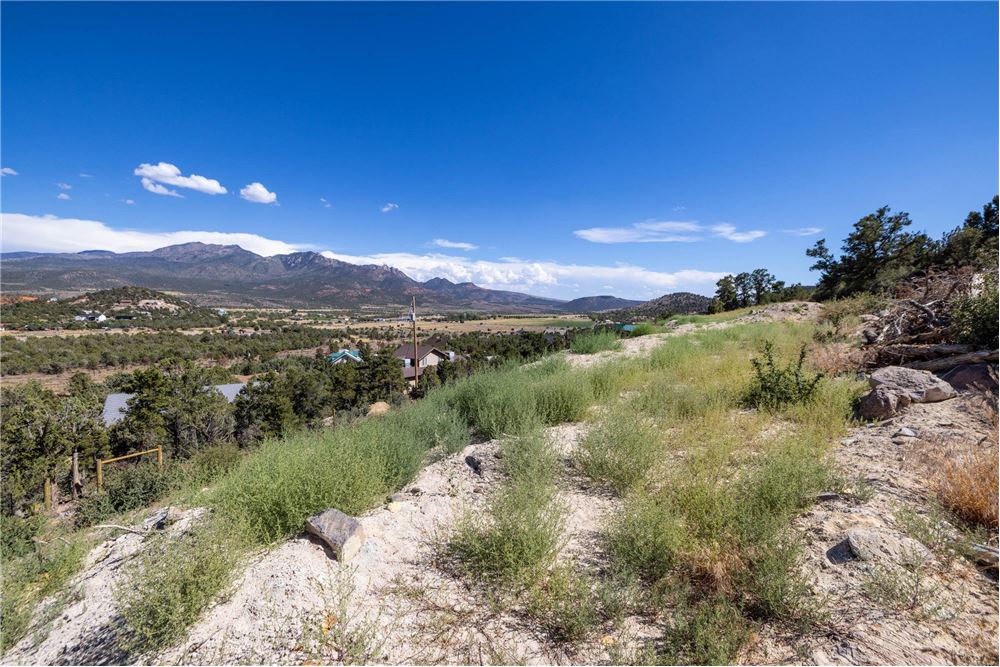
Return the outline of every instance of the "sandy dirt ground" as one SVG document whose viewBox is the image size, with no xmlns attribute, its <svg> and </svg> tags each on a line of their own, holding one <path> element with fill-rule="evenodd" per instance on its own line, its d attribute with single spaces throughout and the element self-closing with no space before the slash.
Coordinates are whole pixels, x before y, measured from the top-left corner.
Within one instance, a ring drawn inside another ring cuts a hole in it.
<svg viewBox="0 0 1000 667">
<path fill-rule="evenodd" d="M 90 554 L 87 566 L 60 600 L 56 595 L 40 605 L 34 630 L 2 659 L 5 664 L 108 664 L 129 661 L 174 664 L 305 664 L 367 662 L 394 664 L 605 664 L 615 659 L 610 646 L 627 653 L 662 635 L 663 629 L 629 617 L 622 631 L 603 627 L 576 643 L 554 643 L 518 609 L 496 604 L 483 587 L 454 573 L 441 547 L 461 516 L 477 516 L 502 480 L 497 440 L 471 444 L 462 452 L 430 463 L 400 493 L 359 518 L 367 537 L 359 553 L 347 563 L 337 562 L 320 541 L 303 535 L 252 556 L 227 593 L 204 614 L 177 646 L 158 655 L 124 656 L 115 646 L 121 621 L 115 612 L 113 590 L 122 584 L 121 567 L 141 549 L 144 536 L 129 533 L 107 540 Z M 947 557 L 913 542 L 901 520 L 901 509 L 928 515 L 930 464 L 940 448 L 983 439 L 992 427 L 978 420 L 969 396 L 939 403 L 914 405 L 895 420 L 855 428 L 835 447 L 836 462 L 854 486 L 852 493 L 822 495 L 816 504 L 793 522 L 805 545 L 800 565 L 823 617 L 813 631 L 793 634 L 767 626 L 760 627 L 741 658 L 741 662 L 776 664 L 997 664 L 997 582 L 966 559 Z M 589 428 L 585 422 L 546 428 L 546 437 L 565 463 L 559 481 L 559 500 L 567 507 L 564 541 L 556 562 L 595 572 L 607 565 L 600 532 L 621 507 L 621 500 L 588 482 L 572 465 L 572 454 Z M 896 609 L 877 604 L 865 591 L 877 568 L 901 573 L 894 555 L 862 562 L 844 545 L 848 532 L 863 529 L 879 544 L 908 545 L 925 560 L 918 604 Z M 621 351 L 599 355 L 566 355 L 572 364 L 589 366 L 596 359 L 645 354 L 665 337 L 691 330 L 686 324 L 673 333 L 625 340 Z M 788 308 L 744 317 L 808 318 L 812 313 Z M 468 456 L 479 462 L 479 474 L 467 463 Z M 904 427 L 917 435 L 899 435 Z M 169 530 L 183 530 L 183 521 Z"/>
</svg>

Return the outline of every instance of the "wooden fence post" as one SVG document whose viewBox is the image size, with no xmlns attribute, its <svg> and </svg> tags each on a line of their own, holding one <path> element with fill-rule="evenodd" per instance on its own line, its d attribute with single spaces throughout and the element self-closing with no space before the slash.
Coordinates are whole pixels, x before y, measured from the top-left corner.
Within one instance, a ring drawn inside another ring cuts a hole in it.
<svg viewBox="0 0 1000 667">
<path fill-rule="evenodd" d="M 52 486 L 51 481 L 47 476 L 44 482 L 44 501 L 45 507 L 47 511 L 51 511 L 53 503 L 52 492 Z"/>
<path fill-rule="evenodd" d="M 102 488 L 103 482 L 103 461 L 98 460 L 97 463 L 97 467 L 96 471 L 97 475 L 97 487 L 99 491 Z"/>
</svg>

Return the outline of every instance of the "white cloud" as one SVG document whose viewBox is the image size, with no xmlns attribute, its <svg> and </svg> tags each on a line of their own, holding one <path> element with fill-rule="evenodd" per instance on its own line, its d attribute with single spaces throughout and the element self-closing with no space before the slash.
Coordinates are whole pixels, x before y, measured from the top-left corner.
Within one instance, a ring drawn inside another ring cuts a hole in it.
<svg viewBox="0 0 1000 667">
<path fill-rule="evenodd" d="M 761 230 L 753 230 L 739 233 L 734 225 L 727 223 L 721 223 L 712 226 L 711 231 L 718 236 L 734 242 L 741 243 L 751 242 L 768 234 Z"/>
<path fill-rule="evenodd" d="M 59 193 L 56 197 L 57 199 L 62 200 L 68 200 L 72 198 L 68 195 L 69 194 L 64 193 Z"/>
<path fill-rule="evenodd" d="M 144 177 L 141 180 L 142 187 L 148 191 L 156 194 L 181 198 L 184 197 L 174 190 L 171 190 L 160 184 L 155 182 L 148 178 Z"/>
<path fill-rule="evenodd" d="M 8 167 L 2 167 L 0 170 L 0 175 L 5 176 L 16 176 L 20 174 L 12 168 Z"/>
<path fill-rule="evenodd" d="M 133 205 L 135 204 L 134 200 L 130 199 L 126 199 L 122 201 L 128 205 Z"/>
<path fill-rule="evenodd" d="M 213 244 L 236 244 L 252 252 L 267 256 L 296 252 L 309 249 L 304 245 L 287 243 L 253 234 L 203 231 L 152 232 L 148 231 L 114 229 L 99 221 L 51 216 L 35 216 L 16 213 L 1 213 L 4 251 L 73 252 L 95 249 L 102 249 L 117 252 L 148 251 L 170 245 L 197 241 Z"/>
<path fill-rule="evenodd" d="M 399 208 L 398 204 L 390 202 L 382 206 L 379 210 L 383 213 L 388 213 L 395 210 Z"/>
<path fill-rule="evenodd" d="M 82 178 L 93 178 L 93 175 L 86 173 L 79 173 L 78 176 Z"/>
<path fill-rule="evenodd" d="M 60 182 L 56 184 L 58 188 L 59 188 L 63 190 L 71 190 L 73 186 L 69 184 L 62 182 Z"/>
<path fill-rule="evenodd" d="M 646 220 L 627 227 L 597 227 L 577 230 L 573 233 L 580 238 L 595 243 L 609 244 L 634 243 L 698 242 L 704 239 L 704 234 L 709 233 L 736 242 L 745 243 L 767 235 L 764 231 L 756 230 L 740 232 L 731 224 L 721 223 L 707 227 L 696 221 L 668 221 Z"/>
<path fill-rule="evenodd" d="M 325 251 L 324 256 L 355 264 L 384 264 L 398 268 L 414 279 L 422 281 L 435 277 L 443 277 L 455 282 L 473 282 L 486 288 L 541 292 L 560 289 L 567 290 L 574 285 L 584 285 L 587 290 L 595 290 L 603 284 L 627 285 L 634 290 L 648 288 L 660 292 L 686 290 L 713 290 L 715 282 L 728 273 L 687 269 L 674 272 L 653 271 L 642 267 L 623 264 L 613 266 L 566 264 L 556 262 L 506 258 L 499 260 L 475 260 L 465 257 L 440 254 L 381 253 L 364 256 L 354 256 Z"/>
<path fill-rule="evenodd" d="M 823 231 L 823 228 L 817 227 L 801 227 L 803 228 L 787 229 L 783 230 L 784 233 L 802 237 L 817 235 Z"/>
<path fill-rule="evenodd" d="M 575 235 L 590 242 L 607 244 L 626 243 L 680 242 L 692 242 L 702 240 L 698 233 L 704 230 L 699 223 L 692 221 L 665 221 L 648 220 L 626 227 L 597 227 L 573 231 Z"/>
<path fill-rule="evenodd" d="M 330 202 L 326 199 L 320 196 L 319 201 L 323 204 L 324 208 L 330 208 L 331 206 Z"/>
<path fill-rule="evenodd" d="M 176 192 L 163 187 L 154 187 L 155 182 L 177 187 L 195 190 L 207 194 L 226 194 L 227 190 L 216 180 L 194 174 L 185 177 L 178 167 L 169 163 L 161 162 L 155 165 L 144 163 L 135 169 L 133 173 L 143 178 L 143 187 L 149 191 L 158 194 L 177 196 Z"/>
<path fill-rule="evenodd" d="M 268 204 L 275 203 L 277 199 L 276 193 L 268 191 L 264 185 L 258 182 L 254 182 L 247 185 L 240 190 L 240 194 L 241 198 L 254 203 Z"/>
<path fill-rule="evenodd" d="M 479 249 L 477 245 L 471 243 L 451 241 L 446 239 L 433 239 L 432 244 L 438 247 L 453 249 L 468 250 L 474 250 Z"/>
</svg>

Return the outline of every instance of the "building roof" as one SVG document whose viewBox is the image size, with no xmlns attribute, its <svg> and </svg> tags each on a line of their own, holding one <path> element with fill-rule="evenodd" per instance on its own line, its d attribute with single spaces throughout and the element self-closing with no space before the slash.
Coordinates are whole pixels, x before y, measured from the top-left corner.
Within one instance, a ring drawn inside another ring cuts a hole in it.
<svg viewBox="0 0 1000 667">
<path fill-rule="evenodd" d="M 424 345 L 418 345 L 417 349 L 418 359 L 422 359 L 432 353 L 435 353 L 441 357 L 446 359 L 450 356 L 445 352 L 431 345 L 422 344 Z M 401 359 L 413 359 L 413 348 L 412 344 L 402 344 L 394 350 L 393 355 Z"/>
<path fill-rule="evenodd" d="M 102 419 L 107 428 L 124 418 L 128 411 L 128 401 L 134 397 L 136 393 L 111 393 L 106 396 L 102 412 Z M 244 383 L 228 383 L 227 384 L 211 385 L 231 404 L 246 384 Z"/>
<path fill-rule="evenodd" d="M 347 358 L 357 362 L 362 362 L 360 351 L 356 349 L 343 349 L 330 353 L 327 357 L 330 362 L 335 362 L 343 358 Z"/>
</svg>

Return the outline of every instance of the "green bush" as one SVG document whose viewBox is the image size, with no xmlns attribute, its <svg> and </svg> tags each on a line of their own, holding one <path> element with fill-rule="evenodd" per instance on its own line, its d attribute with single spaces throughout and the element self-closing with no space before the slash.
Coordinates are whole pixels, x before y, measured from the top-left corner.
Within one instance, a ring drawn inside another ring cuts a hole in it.
<svg viewBox="0 0 1000 667">
<path fill-rule="evenodd" d="M 196 453 L 190 460 L 187 467 L 190 472 L 189 482 L 195 484 L 210 484 L 223 475 L 233 469 L 243 456 L 243 450 L 234 444 L 222 444 L 203 449 Z"/>
<path fill-rule="evenodd" d="M 585 473 L 594 479 L 608 484 L 622 495 L 641 480 L 656 463 L 662 452 L 659 435 L 654 425 L 627 406 L 616 406 L 583 440 L 576 456 L 577 461 Z"/>
<path fill-rule="evenodd" d="M 558 549 L 565 510 L 557 501 L 554 482 L 558 461 L 549 444 L 538 431 L 530 435 L 504 441 L 502 450 L 504 466 L 509 478 L 490 500 L 485 517 L 470 514 L 463 517 L 448 544 L 448 550 L 465 572 L 496 584 L 518 587 L 527 586 L 537 581 L 552 561 Z"/>
<path fill-rule="evenodd" d="M 458 386 L 452 395 L 452 405 L 457 412 L 465 417 L 470 426 L 485 437 L 491 439 L 506 435 L 518 435 L 528 432 L 538 424 L 538 418 L 534 394 L 526 389 L 528 378 L 520 377 L 509 371 L 486 373 L 474 376 Z"/>
<path fill-rule="evenodd" d="M 79 502 L 75 518 L 76 526 L 83 527 L 93 525 L 117 514 L 147 507 L 178 487 L 181 480 L 181 470 L 176 464 L 168 463 L 161 468 L 155 461 L 144 461 L 136 464 L 105 470 L 103 489 L 92 492 Z"/>
<path fill-rule="evenodd" d="M 0 652 L 5 651 L 16 643 L 28 631 L 37 602 L 63 589 L 68 581 L 79 571 L 90 546 L 86 537 L 78 534 L 66 539 L 48 539 L 35 550 L 3 563 L 2 592 L 0 596 L 0 617 L 3 623 L 0 635 Z"/>
<path fill-rule="evenodd" d="M 130 565 L 122 584 L 115 592 L 128 633 L 123 638 L 123 648 L 133 655 L 170 646 L 183 637 L 185 631 L 200 615 L 202 611 L 232 579 L 234 568 L 243 548 L 232 531 L 226 532 L 215 522 L 198 526 L 183 537 L 159 535 L 142 552 L 141 556 Z"/>
<path fill-rule="evenodd" d="M 617 336 L 614 332 L 605 330 L 600 331 L 590 331 L 575 335 L 571 342 L 570 348 L 573 353 L 580 354 L 591 354 L 604 351 L 621 349 L 621 344 Z"/>
<path fill-rule="evenodd" d="M 812 399 L 818 385 L 823 376 L 819 373 L 809 378 L 804 370 L 806 346 L 802 345 L 797 359 L 784 368 L 780 368 L 775 364 L 773 346 L 770 341 L 765 341 L 762 358 L 756 358 L 751 361 L 754 373 L 754 377 L 744 396 L 744 403 L 751 407 L 768 410 L 776 410 L 787 405 L 805 403 Z"/>
<path fill-rule="evenodd" d="M 527 609 L 528 613 L 549 636 L 557 642 L 581 640 L 600 623 L 600 619 L 591 588 L 591 578 L 567 565 L 553 568 L 545 580 L 532 589 L 528 598 Z"/>
<path fill-rule="evenodd" d="M 956 300 L 952 313 L 952 326 L 957 339 L 961 342 L 992 349 L 998 348 L 998 320 L 1000 316 L 998 312 L 998 291 L 996 275 L 987 275 L 982 285 L 977 293 Z"/>
<path fill-rule="evenodd" d="M 26 555 L 33 552 L 35 548 L 33 540 L 37 536 L 44 525 L 46 520 L 45 516 L 39 514 L 23 518 L 14 516 L 0 516 L 0 562 L 5 563 L 14 558 Z"/>
<path fill-rule="evenodd" d="M 541 380 L 531 388 L 538 416 L 543 424 L 550 425 L 578 421 L 584 417 L 591 400 L 591 396 L 588 385 L 579 374 L 572 372 L 564 372 Z"/>
<path fill-rule="evenodd" d="M 656 331 L 656 327 L 651 322 L 643 322 L 638 324 L 637 324 L 630 334 L 631 337 L 638 337 L 652 334 Z"/>
</svg>

